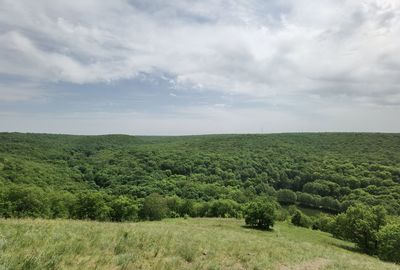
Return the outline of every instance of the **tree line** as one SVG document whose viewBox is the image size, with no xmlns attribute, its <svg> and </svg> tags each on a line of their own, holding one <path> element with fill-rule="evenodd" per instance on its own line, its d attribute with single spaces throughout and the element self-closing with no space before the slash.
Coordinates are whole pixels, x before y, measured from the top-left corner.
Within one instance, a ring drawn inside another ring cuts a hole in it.
<svg viewBox="0 0 400 270">
<path fill-rule="evenodd" d="M 164 197 L 158 194 L 154 193 L 140 199 L 133 199 L 127 196 L 121 195 L 112 195 L 102 192 L 89 192 L 85 191 L 74 194 L 66 191 L 45 191 L 37 187 L 27 186 L 13 186 L 3 187 L 0 191 L 0 217 L 7 218 L 23 218 L 27 217 L 36 218 L 57 218 L 90 220 L 109 221 L 128 221 L 151 220 L 160 220 L 167 217 L 171 218 L 188 216 L 193 217 L 228 217 L 237 218 L 242 217 L 242 206 L 235 201 L 228 199 L 221 199 L 209 201 L 196 201 L 188 199 L 182 199 L 176 196 Z"/>
</svg>

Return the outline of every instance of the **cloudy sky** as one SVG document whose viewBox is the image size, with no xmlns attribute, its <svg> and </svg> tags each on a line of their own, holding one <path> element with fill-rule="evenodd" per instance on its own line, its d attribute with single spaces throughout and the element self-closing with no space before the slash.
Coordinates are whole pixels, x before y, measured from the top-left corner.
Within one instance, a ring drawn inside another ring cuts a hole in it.
<svg viewBox="0 0 400 270">
<path fill-rule="evenodd" d="M 91 0 L 0 0 L 0 131 L 44 132 L 80 134 L 107 134 L 111 133 L 142 134 L 266 133 L 277 132 L 330 131 L 357 131 L 400 132 L 400 0 L 248 0 L 244 1 L 210 0 L 115 0 L 111 1 Z"/>
</svg>

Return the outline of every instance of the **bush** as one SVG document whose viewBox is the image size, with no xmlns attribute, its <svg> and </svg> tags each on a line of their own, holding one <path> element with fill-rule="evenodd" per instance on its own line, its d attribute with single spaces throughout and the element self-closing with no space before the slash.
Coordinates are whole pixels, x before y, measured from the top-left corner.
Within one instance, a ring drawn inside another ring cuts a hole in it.
<svg viewBox="0 0 400 270">
<path fill-rule="evenodd" d="M 140 211 L 140 218 L 154 221 L 152 220 L 160 220 L 166 217 L 167 213 L 167 202 L 161 195 L 153 193 L 155 194 L 151 194 L 145 198 L 144 202 Z"/>
<path fill-rule="evenodd" d="M 245 208 L 245 223 L 252 227 L 256 227 L 262 229 L 269 229 L 274 226 L 276 206 L 275 203 L 268 201 L 264 199 L 258 199 L 247 204 Z"/>
<path fill-rule="evenodd" d="M 175 218 L 180 217 L 181 206 L 183 202 L 182 203 L 182 199 L 176 196 L 171 196 L 173 197 L 168 197 L 165 199 L 166 201 L 167 206 L 168 210 L 168 214 L 167 212 L 168 217 Z"/>
<path fill-rule="evenodd" d="M 183 200 L 180 205 L 179 210 L 179 212 L 178 212 L 180 216 L 188 216 L 193 217 L 196 215 L 194 207 L 194 202 L 191 200 Z"/>
<path fill-rule="evenodd" d="M 100 221 L 109 220 L 111 208 L 107 205 L 105 199 L 106 195 L 102 193 L 98 192 L 87 192 L 83 193 L 79 193 L 77 197 L 77 201 L 75 209 L 75 215 L 74 213 L 75 218 L 81 219 L 102 220 Z"/>
<path fill-rule="evenodd" d="M 232 200 L 226 199 L 220 199 L 211 202 L 209 211 L 208 211 L 207 215 L 211 217 L 237 217 L 239 212 L 240 207 L 238 203 Z"/>
<path fill-rule="evenodd" d="M 276 218 L 276 220 L 279 221 L 284 221 L 288 219 L 289 216 L 290 218 L 290 214 L 288 210 L 282 207 L 277 211 Z"/>
<path fill-rule="evenodd" d="M 3 190 L 2 199 L 0 214 L 4 217 L 38 217 L 47 218 L 51 216 L 48 197 L 46 193 L 41 189 L 36 187 L 20 186 L 12 186 L 4 191 Z"/>
<path fill-rule="evenodd" d="M 209 203 L 207 202 L 202 201 L 200 202 L 195 202 L 194 204 L 194 208 L 195 216 L 200 217 L 204 217 L 206 216 L 208 211 L 209 211 Z"/>
<path fill-rule="evenodd" d="M 291 220 L 291 221 L 293 225 L 303 227 L 308 228 L 311 226 L 312 222 L 310 218 L 302 213 L 300 210 L 298 210 L 292 215 Z"/>
<path fill-rule="evenodd" d="M 294 215 L 298 209 L 296 205 L 289 205 L 291 206 L 287 207 L 288 212 L 290 216 Z"/>
<path fill-rule="evenodd" d="M 137 219 L 138 215 L 138 207 L 135 201 L 125 196 L 120 196 L 116 198 L 111 202 L 111 211 L 110 215 L 112 221 L 133 221 Z"/>
<path fill-rule="evenodd" d="M 320 215 L 316 217 L 312 225 L 312 229 L 326 232 L 333 233 L 335 219 L 325 214 L 320 214 Z"/>
<path fill-rule="evenodd" d="M 378 255 L 381 259 L 398 263 L 400 263 L 400 224 L 390 224 L 385 226 L 378 232 L 377 237 L 379 245 L 378 246 Z"/>
<path fill-rule="evenodd" d="M 73 216 L 75 205 L 76 207 L 76 196 L 75 196 L 71 193 L 67 192 L 63 192 L 59 191 L 61 192 L 53 192 L 48 195 L 49 196 L 49 200 L 51 213 L 51 217 L 54 218 L 70 218 Z"/>
</svg>

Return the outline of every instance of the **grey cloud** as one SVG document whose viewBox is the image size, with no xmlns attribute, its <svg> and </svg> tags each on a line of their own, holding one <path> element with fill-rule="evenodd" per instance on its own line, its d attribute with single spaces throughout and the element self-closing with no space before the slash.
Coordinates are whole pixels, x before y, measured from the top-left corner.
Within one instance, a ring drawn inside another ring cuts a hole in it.
<svg viewBox="0 0 400 270">
<path fill-rule="evenodd" d="M 0 74 L 21 75 L 40 81 L 62 81 L 76 83 L 88 83 L 132 78 L 143 72 L 161 71 L 172 74 L 177 84 L 196 91 L 200 88 L 227 93 L 245 94 L 251 97 L 264 97 L 277 96 L 290 99 L 294 95 L 315 93 L 325 97 L 346 94 L 357 102 L 367 99 L 371 103 L 382 104 L 381 100 L 389 99 L 398 88 L 400 59 L 400 3 L 395 0 L 374 1 L 328 0 L 311 2 L 306 0 L 246 1 L 143 1 L 139 0 L 93 1 L 35 1 L 1 0 L 0 28 L 1 32 L 0 43 L 1 55 Z"/>
</svg>

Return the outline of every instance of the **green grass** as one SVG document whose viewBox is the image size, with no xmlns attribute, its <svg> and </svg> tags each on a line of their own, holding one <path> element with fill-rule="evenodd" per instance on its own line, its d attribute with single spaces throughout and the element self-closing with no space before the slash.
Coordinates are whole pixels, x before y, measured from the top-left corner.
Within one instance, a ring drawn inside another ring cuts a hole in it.
<svg viewBox="0 0 400 270">
<path fill-rule="evenodd" d="M 254 230 L 243 227 L 243 221 L 231 219 L 171 219 L 158 222 L 123 223 L 109 223 L 61 220 L 0 220 L 0 269 L 279 269 L 384 269 L 400 269 L 400 267 L 354 251 L 353 244 L 332 238 L 328 234 L 307 229 L 295 227 L 286 223 L 277 223 L 272 232 Z"/>
</svg>

